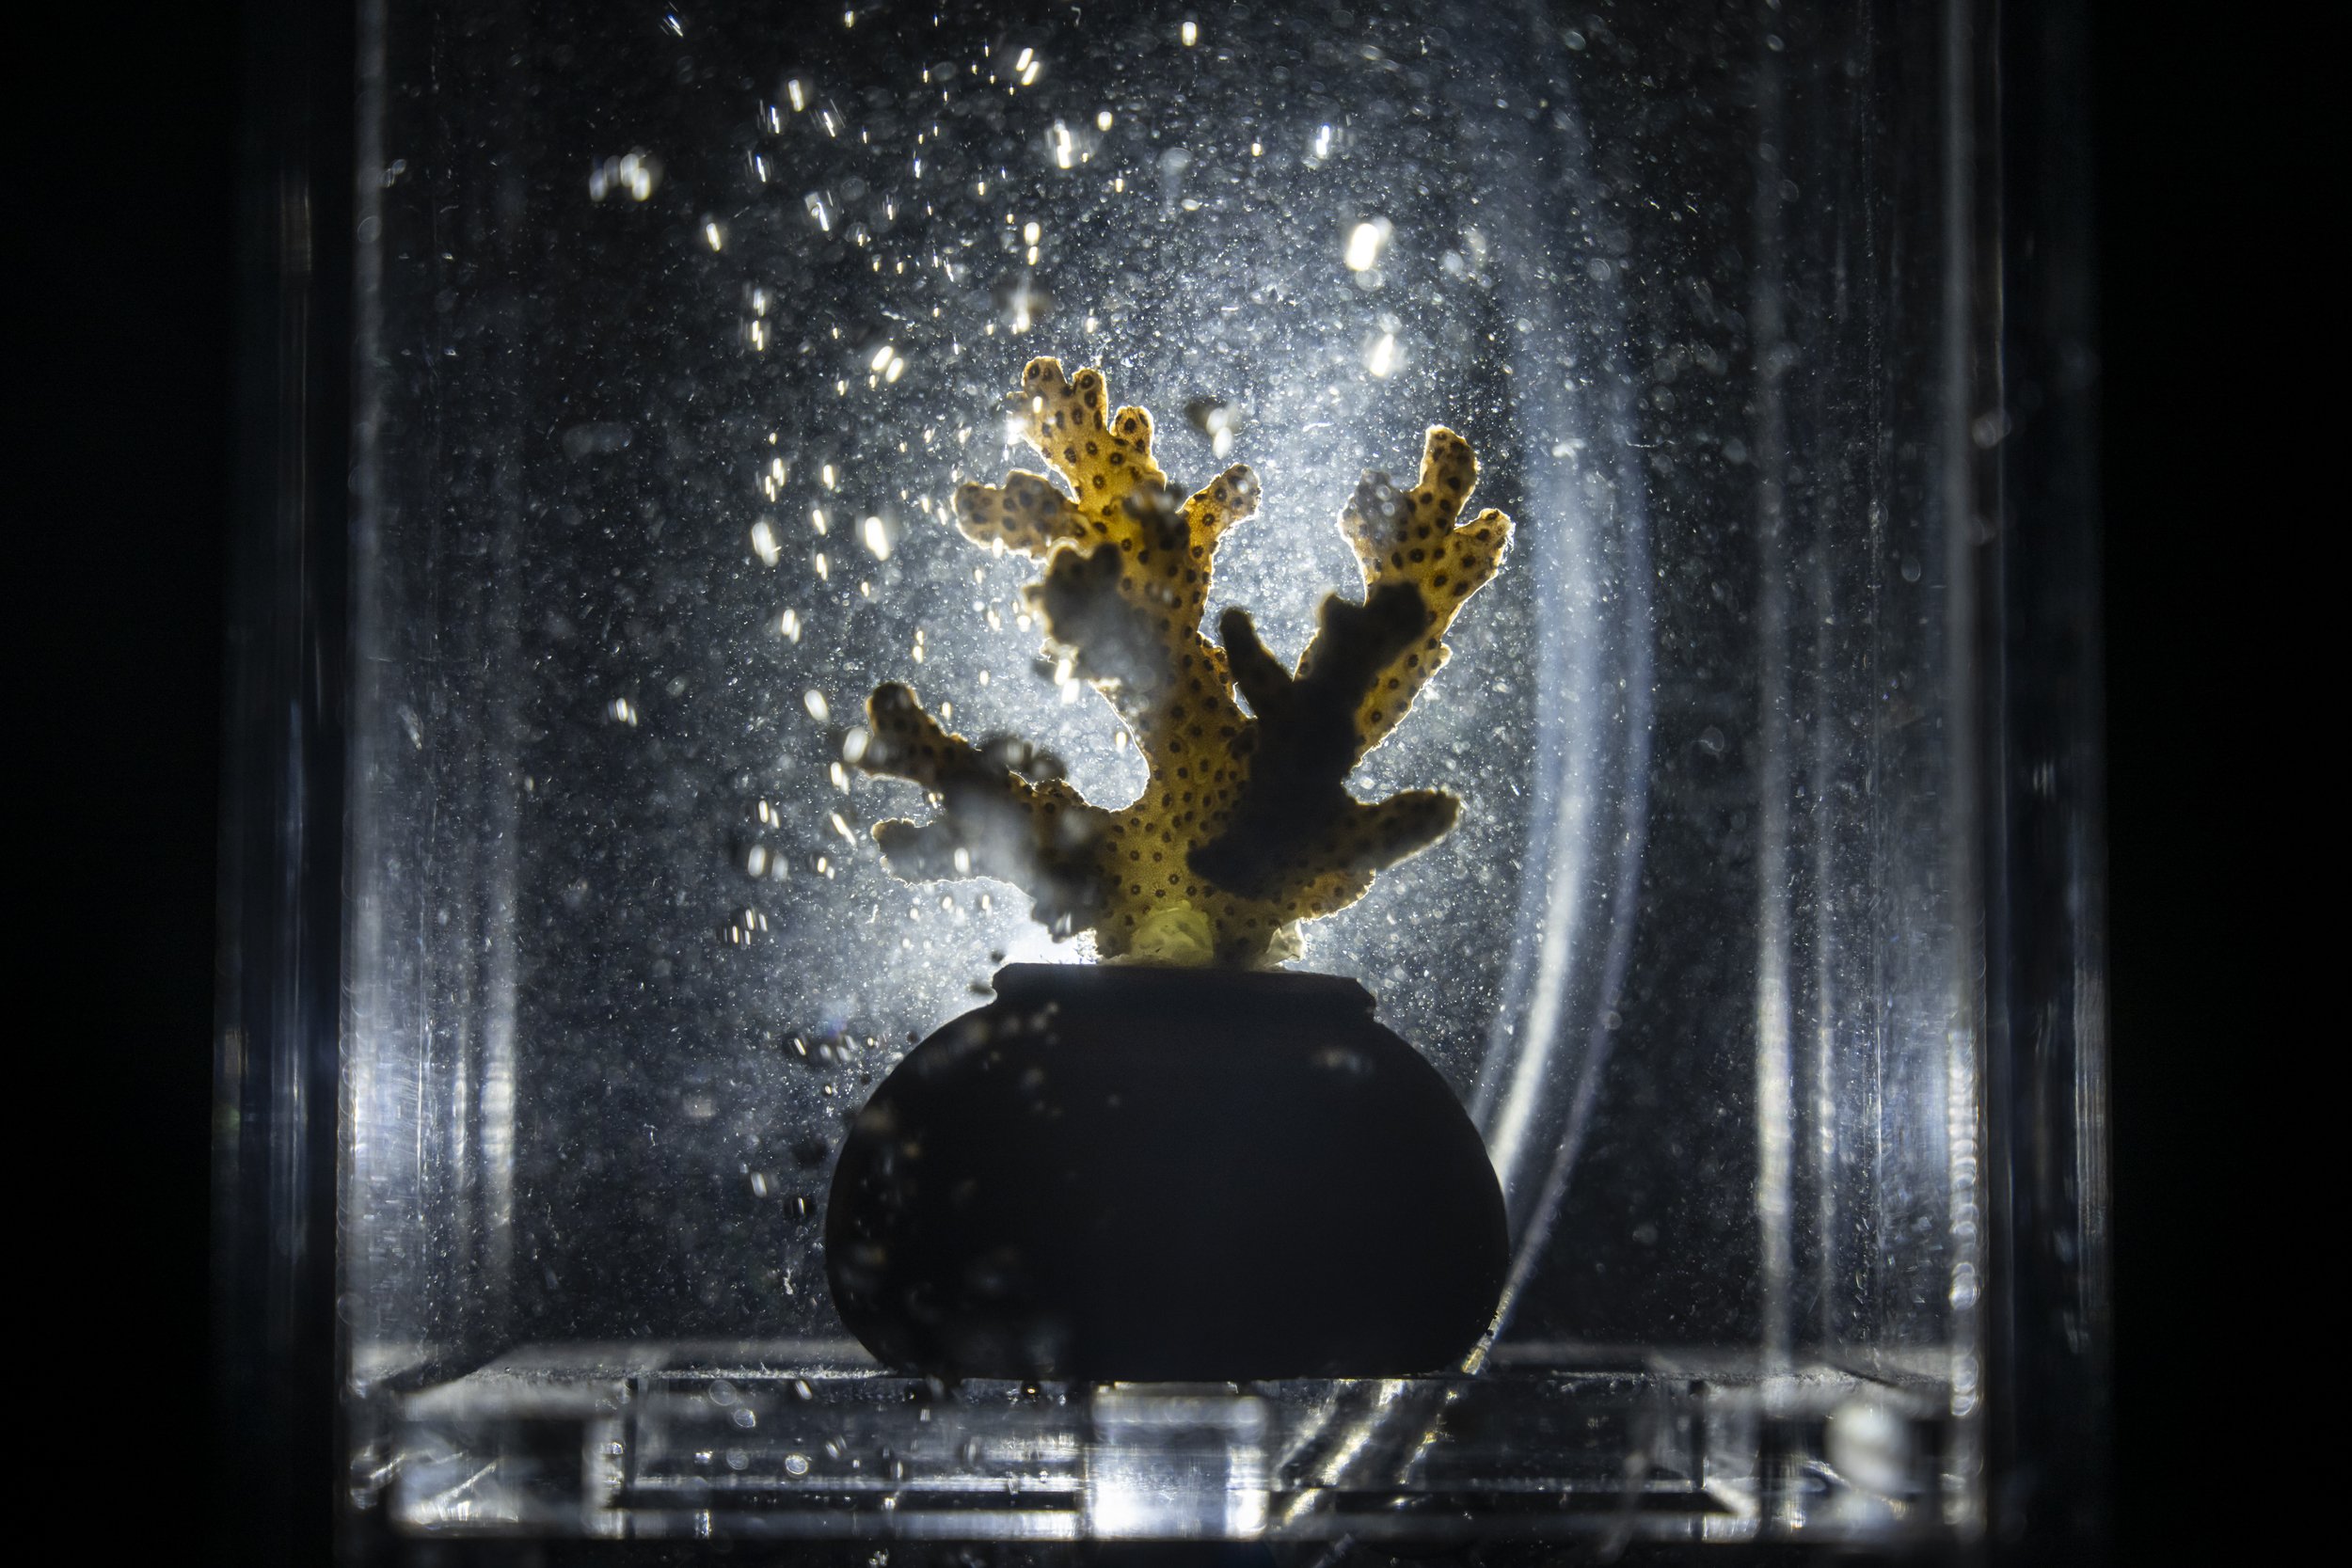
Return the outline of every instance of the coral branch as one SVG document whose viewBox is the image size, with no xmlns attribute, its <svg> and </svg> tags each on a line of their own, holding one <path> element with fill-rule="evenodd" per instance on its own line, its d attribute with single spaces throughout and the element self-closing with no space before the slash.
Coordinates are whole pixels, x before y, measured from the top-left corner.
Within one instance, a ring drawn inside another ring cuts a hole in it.
<svg viewBox="0 0 2352 1568">
<path fill-rule="evenodd" d="M 1076 508 L 1045 476 L 1015 469 L 1001 488 L 971 482 L 961 485 L 953 499 L 961 531 L 977 544 L 1002 544 L 1006 548 L 1042 561 L 1057 544 L 1082 539 L 1085 528 Z"/>
<path fill-rule="evenodd" d="M 866 703 L 870 737 L 859 761 L 865 771 L 914 781 L 937 799 L 944 814 L 927 825 L 900 819 L 879 823 L 873 832 L 893 873 L 910 881 L 984 875 L 1006 880 L 1030 894 L 1037 919 L 1063 932 L 1089 926 L 1101 904 L 1101 880 L 1094 862 L 1109 816 L 1092 806 L 1058 777 L 1059 767 L 1025 747 L 977 746 L 944 730 L 904 684 L 885 683 Z M 1041 775 L 1034 782 L 1015 771 L 1018 765 Z"/>
<path fill-rule="evenodd" d="M 1359 708 L 1359 757 L 1379 743 L 1403 717 L 1422 687 L 1451 655 L 1439 640 L 1461 605 L 1494 575 L 1508 546 L 1512 523 L 1502 512 L 1488 508 L 1465 526 L 1454 524 L 1477 476 L 1477 464 L 1469 444 L 1449 429 L 1434 426 L 1426 433 L 1420 474 L 1412 490 L 1399 493 L 1384 471 L 1366 474 L 1342 515 L 1341 530 L 1359 556 L 1368 594 L 1393 581 L 1416 584 L 1430 610 L 1430 622 L 1418 645 L 1403 649 L 1366 695 Z M 1302 659 L 1302 670 L 1314 664 L 1319 651 L 1311 645 Z"/>
<path fill-rule="evenodd" d="M 1263 646 L 1247 611 L 1229 608 L 1219 626 L 1235 683 L 1257 715 L 1247 737 L 1248 771 L 1222 832 L 1192 851 L 1189 864 L 1219 886 L 1251 896 L 1263 896 L 1282 881 L 1338 866 L 1368 875 L 1432 842 L 1452 825 L 1455 802 L 1444 795 L 1440 821 L 1427 803 L 1410 810 L 1366 807 L 1350 798 L 1343 784 L 1362 750 L 1357 717 L 1375 681 L 1426 631 L 1432 618 L 1414 582 L 1391 579 L 1372 591 L 1361 606 L 1331 595 L 1322 605 L 1314 664 L 1289 674 Z"/>
<path fill-rule="evenodd" d="M 975 745 L 944 730 L 901 685 L 880 687 L 867 705 L 872 736 L 860 766 L 923 785 L 941 812 L 932 823 L 885 822 L 874 830 L 894 872 L 912 879 L 991 874 L 1029 891 L 1039 918 L 1059 932 L 1090 929 L 1104 958 L 1254 965 L 1284 954 L 1295 923 L 1353 903 L 1379 870 L 1433 843 L 1452 827 L 1459 803 L 1442 791 L 1410 790 L 1369 805 L 1347 794 L 1347 773 L 1397 722 L 1449 652 L 1439 639 L 1463 601 L 1492 577 L 1509 540 L 1510 521 L 1495 510 L 1455 526 L 1477 469 L 1468 443 L 1442 427 L 1429 430 L 1416 488 L 1399 493 L 1384 474 L 1367 474 L 1341 520 L 1364 569 L 1364 601 L 1326 598 L 1316 637 L 1292 673 L 1263 646 L 1247 611 L 1228 610 L 1216 646 L 1200 633 L 1217 543 L 1257 506 L 1256 476 L 1237 464 L 1178 505 L 1152 451 L 1152 420 L 1139 408 L 1109 408 L 1103 373 L 1039 358 L 1025 368 L 1018 399 L 1026 436 L 1072 488 L 1067 496 L 1043 475 L 1015 470 L 1001 487 L 967 483 L 954 502 L 965 536 L 1043 562 L 1026 596 L 1048 634 L 1127 722 L 1152 771 L 1142 797 L 1118 813 L 1089 806 L 1047 764 L 1016 747 Z"/>
</svg>

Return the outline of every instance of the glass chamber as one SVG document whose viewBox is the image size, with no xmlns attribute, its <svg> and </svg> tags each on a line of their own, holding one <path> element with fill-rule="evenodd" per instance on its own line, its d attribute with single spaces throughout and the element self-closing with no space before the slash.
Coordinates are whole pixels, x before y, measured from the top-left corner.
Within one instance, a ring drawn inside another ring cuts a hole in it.
<svg viewBox="0 0 2352 1568">
<path fill-rule="evenodd" d="M 339 1462 L 347 1528 L 391 1555 L 438 1538 L 1254 1539 L 1416 1550 L 1505 1538 L 1973 1551 L 1989 1538 L 2003 1449 L 2010 1069 L 2002 922 L 2013 718 L 2001 685 L 2007 438 L 1996 38 L 1983 8 L 1399 7 L 372 7 L 360 15 L 351 261 L 347 678 L 334 952 L 333 1165 Z M 919 794 L 854 768 L 865 693 L 903 679 L 961 728 L 1048 746 L 1094 800 L 1131 799 L 1144 770 L 1109 710 L 1051 655 L 1018 597 L 1031 568 L 957 535 L 953 488 L 1040 464 L 1009 435 L 1006 397 L 1032 355 L 1103 369 L 1114 398 L 1156 415 L 1160 460 L 1184 490 L 1246 460 L 1263 501 L 1220 549 L 1213 606 L 1246 605 L 1279 655 L 1295 656 L 1324 594 L 1359 588 L 1335 516 L 1363 468 L 1410 476 L 1426 424 L 1454 425 L 1482 459 L 1475 497 L 1517 520 L 1511 558 L 1448 634 L 1455 655 L 1353 787 L 1443 786 L 1463 798 L 1457 831 L 1307 933 L 1295 968 L 1357 976 L 1470 1110 L 1505 1190 L 1515 1259 L 1495 1331 L 1463 1368 L 1425 1378 L 1221 1386 L 944 1384 L 874 1364 L 827 1297 L 820 1221 L 845 1119 L 913 1042 L 983 999 L 1001 961 L 1080 961 L 1003 883 L 896 881 L 867 832 Z M 2053 1201 L 2095 1252 L 2095 989 L 2071 1003 L 2081 1041 Z M 2095 1339 L 2095 1280 L 2060 1305 Z"/>
</svg>

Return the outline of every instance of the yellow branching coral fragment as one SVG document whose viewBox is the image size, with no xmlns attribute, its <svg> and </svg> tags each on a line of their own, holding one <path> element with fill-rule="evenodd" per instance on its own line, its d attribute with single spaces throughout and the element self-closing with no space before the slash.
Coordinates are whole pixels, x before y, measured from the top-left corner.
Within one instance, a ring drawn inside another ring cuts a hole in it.
<svg viewBox="0 0 2352 1568">
<path fill-rule="evenodd" d="M 1090 929 L 1104 958 L 1257 967 L 1289 953 L 1295 923 L 1354 903 L 1377 871 L 1430 845 L 1451 829 L 1459 802 L 1444 791 L 1408 790 L 1374 804 L 1354 800 L 1344 783 L 1356 764 L 1393 728 L 1449 653 L 1440 639 L 1461 604 L 1494 575 L 1510 540 L 1510 519 L 1493 509 L 1456 522 L 1477 471 L 1469 443 L 1442 426 L 1429 430 L 1416 484 L 1401 491 L 1382 472 L 1365 475 L 1340 521 L 1363 567 L 1364 600 L 1325 599 L 1318 632 L 1292 672 L 1264 649 L 1246 610 L 1227 610 L 1214 644 L 1200 630 L 1218 539 L 1256 508 L 1257 479 L 1237 464 L 1178 505 L 1152 451 L 1152 421 L 1141 408 L 1110 409 L 1104 374 L 1041 357 L 1025 367 L 1019 398 L 1027 436 L 1070 486 L 1017 470 L 1000 486 L 964 483 L 954 502 L 963 534 L 1043 562 L 1026 598 L 1052 639 L 1120 713 L 1151 768 L 1142 797 L 1120 812 L 1094 808 L 1060 779 L 1058 764 L 1016 745 L 977 746 L 943 729 L 902 684 L 882 685 L 867 703 L 871 739 L 860 761 L 865 770 L 921 784 L 939 808 L 931 822 L 886 821 L 873 830 L 893 871 L 912 880 L 985 874 L 1022 887 L 1057 935 Z"/>
</svg>

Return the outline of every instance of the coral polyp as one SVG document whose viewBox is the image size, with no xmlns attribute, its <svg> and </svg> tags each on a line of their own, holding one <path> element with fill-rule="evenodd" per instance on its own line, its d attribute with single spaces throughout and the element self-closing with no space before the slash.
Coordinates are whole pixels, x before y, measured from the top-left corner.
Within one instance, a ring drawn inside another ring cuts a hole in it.
<svg viewBox="0 0 2352 1568">
<path fill-rule="evenodd" d="M 1235 464 L 1179 504 L 1152 452 L 1152 420 L 1140 407 L 1110 408 L 1104 374 L 1041 357 L 1027 364 L 1017 397 L 1025 436 L 1071 488 L 1018 469 L 1000 486 L 965 483 L 954 499 L 963 534 L 1042 562 L 1025 599 L 1073 670 L 1111 702 L 1151 770 L 1142 796 L 1119 811 L 1091 805 L 1060 777 L 1052 760 L 1013 742 L 980 746 L 945 730 L 903 684 L 883 684 L 869 698 L 865 770 L 920 784 L 936 807 L 929 822 L 882 821 L 873 831 L 892 872 L 910 880 L 987 875 L 1028 892 L 1036 917 L 1059 935 L 1090 932 L 1103 958 L 1258 968 L 1293 954 L 1297 922 L 1335 912 L 1362 896 L 1376 872 L 1431 845 L 1453 827 L 1460 802 L 1443 790 L 1406 790 L 1374 803 L 1355 800 L 1344 781 L 1362 757 L 1392 730 L 1450 654 L 1441 638 L 1461 605 L 1494 575 L 1509 544 L 1511 520 L 1493 508 L 1458 522 L 1478 470 L 1469 443 L 1443 426 L 1427 430 L 1420 473 L 1410 489 L 1368 472 L 1339 519 L 1362 566 L 1364 598 L 1326 597 L 1316 634 L 1292 671 L 1264 648 L 1246 610 L 1227 609 L 1213 643 L 1200 630 L 1218 542 L 1256 508 L 1260 485 L 1248 467 Z"/>
</svg>

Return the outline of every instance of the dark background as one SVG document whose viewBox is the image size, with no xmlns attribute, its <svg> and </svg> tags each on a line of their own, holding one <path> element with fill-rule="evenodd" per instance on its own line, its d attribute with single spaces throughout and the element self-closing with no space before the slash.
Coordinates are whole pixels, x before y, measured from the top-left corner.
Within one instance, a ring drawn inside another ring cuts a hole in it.
<svg viewBox="0 0 2352 1568">
<path fill-rule="evenodd" d="M 8 521 L 11 620 L 32 658 L 13 671 L 12 772 L 36 797 L 17 806 L 19 946 L 9 1036 L 19 1069 L 17 1212 L 34 1220 L 8 1282 L 42 1334 L 17 1339 L 20 1434 L 33 1433 L 17 1506 L 66 1528 L 152 1534 L 152 1560 L 196 1561 L 214 1433 L 205 1407 L 208 1127 L 226 550 L 231 515 L 241 18 L 236 5 L 94 8 L 69 22 L 12 23 L 7 236 L 19 281 L 7 309 L 12 475 Z M 2119 1561 L 2195 1560 L 2197 1534 L 2248 1528 L 2290 1501 L 2293 1443 L 2269 1417 L 2293 1392 L 2317 1328 L 2313 1281 L 2340 1224 L 2274 1250 L 2261 1221 L 2326 1212 L 2327 1194 L 2288 1174 L 2298 1138 L 2286 1123 L 2248 1139 L 2257 1091 L 2306 1103 L 2326 1092 L 2343 1033 L 2297 1034 L 2282 1008 L 2331 972 L 2305 967 L 2292 892 L 2333 907 L 2335 835 L 2318 827 L 2328 742 L 2342 726 L 2341 659 L 2306 659 L 2301 584 L 2324 581 L 2344 502 L 2298 496 L 2294 473 L 2328 437 L 2299 387 L 2338 355 L 2342 304 L 2306 282 L 2342 245 L 2321 240 L 2342 176 L 2319 173 L 2321 95 L 2299 87 L 2292 62 L 2321 50 L 2318 37 L 2257 36 L 2185 5 L 2091 5 L 2097 141 L 2110 802 Z M 2279 895 L 2262 885 L 2277 858 L 2291 867 Z"/>
</svg>

